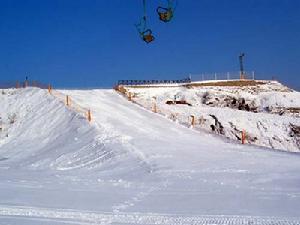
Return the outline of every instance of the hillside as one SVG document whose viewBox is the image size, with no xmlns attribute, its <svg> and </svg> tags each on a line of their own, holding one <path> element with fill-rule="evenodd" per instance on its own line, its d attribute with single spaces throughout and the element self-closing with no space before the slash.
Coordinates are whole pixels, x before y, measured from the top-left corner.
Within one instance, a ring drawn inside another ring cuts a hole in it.
<svg viewBox="0 0 300 225">
<path fill-rule="evenodd" d="M 205 130 L 211 133 L 215 133 L 240 142 L 243 129 L 246 134 L 246 143 L 288 151 L 295 152 L 300 152 L 300 93 L 290 89 L 275 81 L 208 81 L 206 82 L 197 82 L 190 84 L 180 86 L 164 87 L 159 86 L 129 87 L 124 86 L 127 96 L 129 92 L 135 102 L 152 111 L 155 104 L 158 111 L 169 118 L 187 126 L 191 126 L 191 116 L 195 116 L 195 121 L 194 128 L 198 130 Z"/>
<path fill-rule="evenodd" d="M 299 181 L 300 158 L 298 154 L 275 151 L 253 146 L 241 145 L 202 131 L 198 131 L 185 127 L 129 101 L 113 90 L 59 90 L 70 97 L 71 104 L 76 103 L 86 108 L 90 108 L 92 113 L 92 122 L 88 122 L 82 115 L 78 114 L 45 90 L 34 88 L 4 90 L 0 92 L 0 111 L 2 126 L 0 145 L 0 224 L 166 224 L 299 224 L 300 219 L 298 212 L 300 197 L 298 187 Z"/>
</svg>

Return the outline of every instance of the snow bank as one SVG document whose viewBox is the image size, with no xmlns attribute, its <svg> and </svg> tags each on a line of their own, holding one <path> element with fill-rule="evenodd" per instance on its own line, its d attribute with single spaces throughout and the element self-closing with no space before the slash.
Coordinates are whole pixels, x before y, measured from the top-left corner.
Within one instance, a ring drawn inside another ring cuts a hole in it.
<svg viewBox="0 0 300 225">
<path fill-rule="evenodd" d="M 126 87 L 127 91 L 132 93 L 134 101 L 152 111 L 155 101 L 160 112 L 172 120 L 176 120 L 189 127 L 191 123 L 191 115 L 196 116 L 196 121 L 195 128 L 205 130 L 223 135 L 229 138 L 240 142 L 242 130 L 245 130 L 247 134 L 247 142 L 252 144 L 274 148 L 289 151 L 300 152 L 300 139 L 299 134 L 295 134 L 293 127 L 300 127 L 300 93 L 289 89 L 277 82 L 273 81 L 270 82 L 264 81 L 265 84 L 254 86 L 246 86 L 242 87 L 226 86 L 182 87 L 175 87 L 157 88 L 153 87 L 147 88 L 136 88 Z M 167 101 L 171 102 L 177 100 L 189 103 L 185 105 L 179 104 L 166 104 Z"/>
<path fill-rule="evenodd" d="M 293 108 L 300 107 L 300 93 L 298 92 L 278 93 L 270 92 L 272 93 L 261 93 L 259 96 L 260 105 L 262 108 L 273 107 L 278 107 Z"/>
</svg>

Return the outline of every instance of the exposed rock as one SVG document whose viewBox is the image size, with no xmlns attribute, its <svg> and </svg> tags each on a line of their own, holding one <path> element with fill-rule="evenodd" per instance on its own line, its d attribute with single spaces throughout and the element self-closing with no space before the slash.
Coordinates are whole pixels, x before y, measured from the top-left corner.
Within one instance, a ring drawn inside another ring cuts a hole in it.
<svg viewBox="0 0 300 225">
<path fill-rule="evenodd" d="M 224 128 L 215 115 L 211 115 L 210 113 L 209 117 L 210 116 L 214 119 L 215 123 L 211 125 L 210 126 L 212 130 L 213 131 L 217 133 L 218 134 L 225 135 Z"/>
<path fill-rule="evenodd" d="M 175 101 L 170 100 L 166 101 L 166 104 L 171 105 L 175 104 L 173 105 L 178 104 L 182 104 L 190 106 L 191 106 L 193 105 L 184 100 L 177 100 Z"/>
<path fill-rule="evenodd" d="M 290 133 L 291 137 L 300 137 L 300 126 L 297 126 L 293 124 L 290 124 L 291 132 Z"/>
</svg>

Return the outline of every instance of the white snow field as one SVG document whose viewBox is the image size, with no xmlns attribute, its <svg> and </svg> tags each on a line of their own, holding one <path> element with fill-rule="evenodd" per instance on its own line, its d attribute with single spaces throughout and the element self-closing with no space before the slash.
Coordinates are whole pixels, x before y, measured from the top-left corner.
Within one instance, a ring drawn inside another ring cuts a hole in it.
<svg viewBox="0 0 300 225">
<path fill-rule="evenodd" d="M 0 224 L 12 225 L 21 224 L 162 224 L 174 225 L 179 224 L 231 225 L 300 224 L 300 154 L 291 153 L 238 144 L 208 133 L 194 130 L 173 122 L 163 116 L 151 112 L 130 102 L 113 90 L 62 90 L 71 97 L 71 101 L 91 109 L 92 115 L 91 123 L 44 90 L 33 88 L 4 90 L 0 92 L 0 115 L 1 119 L 0 144 Z"/>
</svg>

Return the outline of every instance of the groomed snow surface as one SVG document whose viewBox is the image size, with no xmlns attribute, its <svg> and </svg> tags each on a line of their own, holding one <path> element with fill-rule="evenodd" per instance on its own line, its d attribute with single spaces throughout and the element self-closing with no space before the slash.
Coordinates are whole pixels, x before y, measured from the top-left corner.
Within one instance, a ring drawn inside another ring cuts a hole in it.
<svg viewBox="0 0 300 225">
<path fill-rule="evenodd" d="M 68 94 L 73 101 L 91 110 L 93 119 L 91 123 L 46 91 L 35 88 L 15 89 L 0 91 L 0 114 L 1 118 L 0 149 L 0 224 L 171 224 L 300 224 L 299 210 L 300 206 L 300 156 L 296 153 L 291 153 L 238 144 L 206 132 L 196 131 L 173 122 L 161 115 L 153 113 L 137 105 L 130 102 L 113 90 L 63 90 L 63 94 Z"/>
</svg>

